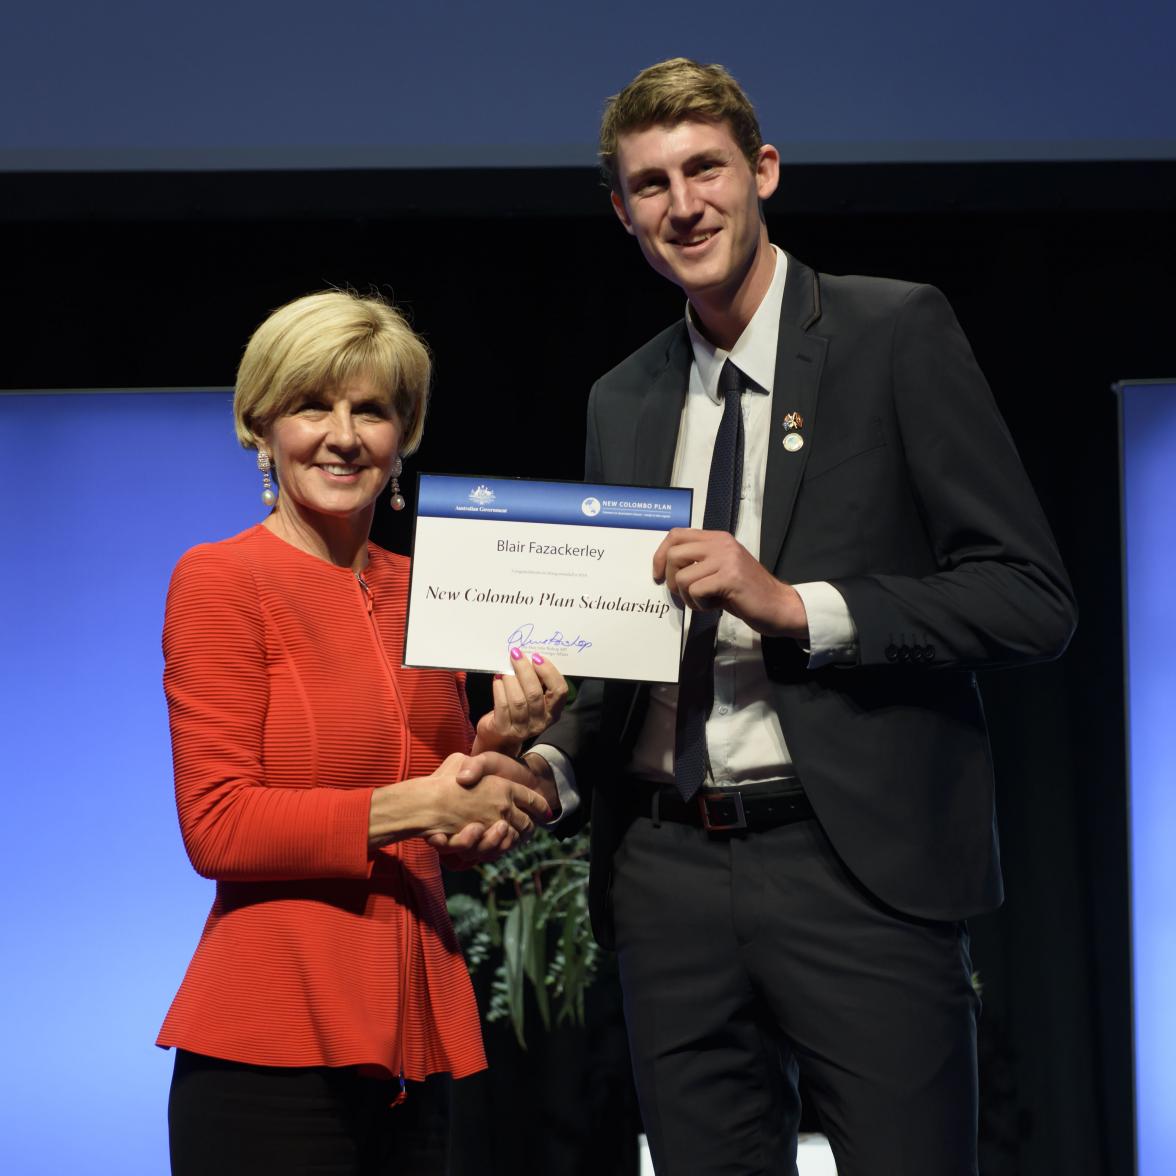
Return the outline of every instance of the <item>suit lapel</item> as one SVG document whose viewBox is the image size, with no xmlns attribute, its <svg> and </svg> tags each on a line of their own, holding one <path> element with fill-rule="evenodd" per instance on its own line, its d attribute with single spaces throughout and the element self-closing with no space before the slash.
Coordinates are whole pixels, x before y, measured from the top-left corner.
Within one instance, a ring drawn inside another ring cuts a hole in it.
<svg viewBox="0 0 1176 1176">
<path fill-rule="evenodd" d="M 685 324 L 675 333 L 665 351 L 662 367 L 651 373 L 644 395 L 637 409 L 631 480 L 635 485 L 668 486 L 672 478 L 674 455 L 689 378 L 692 355 Z M 611 680 L 605 683 L 604 706 L 618 733 L 618 746 L 623 749 L 621 759 L 626 759 L 644 720 L 649 696 L 649 685 Z"/>
<path fill-rule="evenodd" d="M 808 333 L 808 328 L 820 318 L 820 285 L 816 273 L 789 255 L 777 348 L 761 532 L 760 561 L 769 569 L 776 568 L 790 522 L 795 501 L 816 430 L 818 394 L 828 340 Z M 790 450 L 783 444 L 790 433 L 798 434 L 805 442 L 800 449 Z M 804 419 L 800 430 L 786 428 L 785 417 L 796 412 Z"/>
<path fill-rule="evenodd" d="M 814 271 L 790 256 L 778 338 L 761 533 L 760 560 L 768 569 L 776 568 L 816 429 L 818 395 L 828 340 L 808 333 L 821 314 L 819 279 Z M 692 355 L 684 324 L 667 347 L 664 366 L 653 375 L 638 411 L 632 467 L 633 484 L 664 486 L 670 483 L 682 409 L 687 391 Z M 789 451 L 783 441 L 792 430 L 785 427 L 784 418 L 797 411 L 805 422 L 799 432 L 806 444 L 799 450 Z"/>
<path fill-rule="evenodd" d="M 683 324 L 681 331 L 675 334 L 666 350 L 664 367 L 653 376 L 638 412 L 633 460 L 633 482 L 638 485 L 667 486 L 671 480 L 678 432 L 689 379 L 691 353 L 687 331 Z"/>
</svg>

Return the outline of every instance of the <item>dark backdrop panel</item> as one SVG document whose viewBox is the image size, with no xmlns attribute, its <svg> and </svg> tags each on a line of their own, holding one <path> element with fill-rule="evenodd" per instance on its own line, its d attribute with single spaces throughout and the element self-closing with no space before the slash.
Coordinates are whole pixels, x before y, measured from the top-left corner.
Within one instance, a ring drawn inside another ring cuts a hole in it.
<svg viewBox="0 0 1176 1176">
<path fill-rule="evenodd" d="M 984 688 L 993 734 L 1009 899 L 1002 912 L 974 924 L 975 959 L 986 988 L 982 1033 L 985 1173 L 1046 1176 L 1126 1176 L 1130 1169 L 1130 1086 L 1116 420 L 1112 380 L 1176 372 L 1171 318 L 1176 242 L 1171 213 L 1156 205 L 1132 211 L 1083 191 L 1064 201 L 1028 202 L 1028 211 L 783 211 L 768 218 L 774 239 L 817 268 L 933 281 L 946 291 L 964 323 L 1058 534 L 1078 591 L 1083 619 L 1068 655 L 1057 664 L 985 676 Z M 600 197 L 599 211 L 432 215 L 426 210 L 387 216 L 202 219 L 9 220 L 0 229 L 5 259 L 5 345 L 0 384 L 10 387 L 230 384 L 244 341 L 267 310 L 294 296 L 332 283 L 381 288 L 407 306 L 438 357 L 434 403 L 416 468 L 559 477 L 580 474 L 585 399 L 592 380 L 683 310 L 679 294 L 647 270 Z M 159 477 L 203 477 L 178 451 L 143 455 L 152 494 Z M 377 517 L 378 538 L 398 549 L 408 545 L 407 520 L 388 513 Z M 79 488 L 59 469 L 63 508 Z M 52 437 L 37 458 L 52 461 Z"/>
<path fill-rule="evenodd" d="M 594 166 L 556 168 L 493 167 L 453 169 L 188 171 L 25 172 L 0 175 L 0 222 L 34 220 L 94 221 L 251 220 L 393 218 L 404 216 L 602 216 L 601 177 Z M 782 182 L 769 205 L 779 216 L 866 213 L 1096 211 L 1125 213 L 1176 209 L 1176 158 L 1118 161 L 899 163 L 870 165 L 800 164 L 786 154 Z"/>
</svg>

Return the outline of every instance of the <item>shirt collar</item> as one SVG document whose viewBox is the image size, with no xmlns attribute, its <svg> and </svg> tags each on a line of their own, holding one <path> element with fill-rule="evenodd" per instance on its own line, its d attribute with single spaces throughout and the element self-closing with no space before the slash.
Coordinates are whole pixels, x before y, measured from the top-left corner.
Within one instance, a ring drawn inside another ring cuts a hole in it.
<svg viewBox="0 0 1176 1176">
<path fill-rule="evenodd" d="M 758 390 L 771 394 L 773 390 L 780 314 L 787 272 L 787 255 L 774 245 L 775 265 L 770 285 L 749 323 L 729 352 L 715 347 L 696 328 L 688 302 L 686 310 L 686 322 L 696 367 L 706 394 L 716 404 L 719 400 L 717 391 L 719 374 L 728 356 Z"/>
</svg>

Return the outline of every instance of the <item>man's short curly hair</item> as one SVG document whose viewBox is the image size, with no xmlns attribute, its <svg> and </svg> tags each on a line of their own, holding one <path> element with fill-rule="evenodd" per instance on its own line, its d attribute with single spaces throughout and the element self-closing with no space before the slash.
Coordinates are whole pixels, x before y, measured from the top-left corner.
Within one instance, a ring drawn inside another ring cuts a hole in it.
<svg viewBox="0 0 1176 1176">
<path fill-rule="evenodd" d="M 617 170 L 618 139 L 623 135 L 655 126 L 671 125 L 690 120 L 726 124 L 754 172 L 763 140 L 757 116 L 749 99 L 732 75 L 722 65 L 706 64 L 679 57 L 660 62 L 643 70 L 620 92 L 607 100 L 601 122 L 599 142 L 599 162 L 606 181 L 613 191 L 620 192 Z"/>
</svg>

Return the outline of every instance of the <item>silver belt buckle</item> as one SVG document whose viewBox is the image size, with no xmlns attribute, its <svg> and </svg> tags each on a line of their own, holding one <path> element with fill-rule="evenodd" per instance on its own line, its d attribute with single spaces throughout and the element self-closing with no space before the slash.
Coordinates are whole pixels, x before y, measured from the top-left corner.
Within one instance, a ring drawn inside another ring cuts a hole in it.
<svg viewBox="0 0 1176 1176">
<path fill-rule="evenodd" d="M 732 790 L 727 796 L 720 793 L 700 793 L 697 798 L 704 828 L 708 831 L 726 831 L 746 829 L 747 825 L 744 809 L 743 799 L 739 792 Z"/>
</svg>

